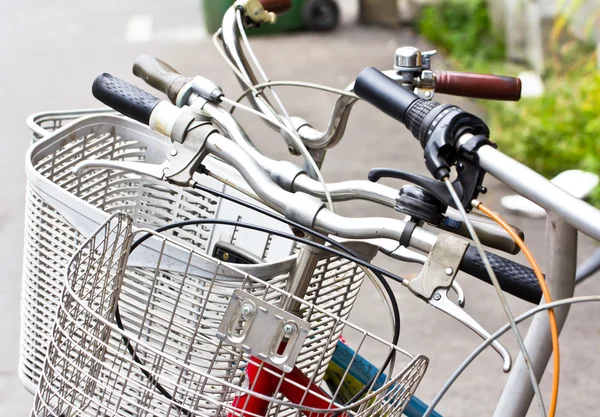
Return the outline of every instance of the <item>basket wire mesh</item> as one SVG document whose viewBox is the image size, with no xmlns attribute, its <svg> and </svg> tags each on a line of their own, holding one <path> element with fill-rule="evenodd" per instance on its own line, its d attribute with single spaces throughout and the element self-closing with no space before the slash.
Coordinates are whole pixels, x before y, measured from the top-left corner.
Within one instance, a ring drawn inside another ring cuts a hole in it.
<svg viewBox="0 0 600 417">
<path fill-rule="evenodd" d="M 107 170 L 95 170 L 77 178 L 70 169 L 81 160 L 95 158 L 160 163 L 170 148 L 165 139 L 139 123 L 110 115 L 90 115 L 80 119 L 78 114 L 57 113 L 60 117 L 52 114 L 38 115 L 38 121 L 54 126 L 69 120 L 68 124 L 53 132 L 47 134 L 33 145 L 28 152 L 24 261 L 21 302 L 21 346 L 19 360 L 19 377 L 29 392 L 35 392 L 40 376 L 64 281 L 64 275 L 69 261 L 77 249 L 112 213 L 123 211 L 133 218 L 134 227 L 156 228 L 177 221 L 215 218 L 252 223 L 283 231 L 289 231 L 284 225 L 253 211 L 197 190 L 173 186 L 144 176 Z M 219 240 L 234 244 L 269 262 L 281 262 L 282 268 L 292 262 L 293 244 L 286 240 L 254 231 L 219 225 L 204 225 L 173 230 L 167 235 L 209 254 Z M 324 281 L 319 275 L 351 280 L 354 285 L 344 287 L 347 292 L 344 298 L 336 298 L 341 312 L 349 313 L 364 275 L 356 265 L 346 260 L 324 260 L 315 274 L 315 283 L 321 282 L 319 291 L 334 291 L 335 281 Z M 219 161 L 207 157 L 206 166 L 213 172 L 242 188 L 248 187 L 235 170 Z M 247 196 L 218 181 L 200 174 L 198 182 L 247 201 Z M 142 257 L 134 256 L 127 271 L 131 274 L 146 274 L 148 266 Z M 326 296 L 310 301 L 317 304 L 329 302 Z M 283 284 L 288 277 L 283 271 L 277 279 Z"/>
<path fill-rule="evenodd" d="M 425 373 L 428 361 L 424 356 L 414 356 L 349 322 L 339 303 L 315 304 L 320 298 L 345 297 L 345 287 L 353 286 L 352 280 L 341 280 L 334 274 L 317 283 L 311 282 L 313 301 L 294 297 L 283 289 L 285 282 L 272 274 L 272 267 L 256 265 L 253 272 L 259 274 L 263 267 L 265 277 L 260 278 L 209 257 L 196 248 L 166 236 L 154 234 L 144 249 L 146 258 L 153 258 L 154 267 L 141 269 L 128 266 L 129 244 L 149 231 L 132 231 L 132 219 L 125 214 L 119 213 L 112 216 L 76 253 L 68 267 L 66 281 L 33 409 L 32 416 L 113 415 L 205 416 L 302 415 L 317 417 L 336 414 L 346 416 L 400 416 Z M 296 366 L 308 382 L 300 382 L 289 373 L 285 373 L 216 338 L 215 333 L 235 289 L 239 290 L 275 305 L 290 297 L 300 303 L 303 319 L 310 323 L 311 328 Z M 329 347 L 336 344 L 343 329 L 344 337 L 356 345 L 356 355 L 374 351 L 395 355 L 394 369 L 388 369 L 384 383 L 370 389 L 364 397 L 350 405 L 339 404 L 317 387 L 330 358 Z M 273 388 L 269 395 L 257 393 L 255 385 L 258 377 L 272 380 Z M 249 399 L 265 401 L 264 413 L 257 414 L 246 408 Z M 258 371 L 251 384 L 248 371 L 252 368 Z M 335 288 L 326 285 L 329 280 L 337 281 Z M 314 408 L 315 399 L 325 406 Z M 326 277 L 326 267 L 321 263 L 321 270 Z M 292 399 L 283 395 L 295 391 Z M 178 259 L 179 265 L 173 264 L 172 259 Z"/>
</svg>

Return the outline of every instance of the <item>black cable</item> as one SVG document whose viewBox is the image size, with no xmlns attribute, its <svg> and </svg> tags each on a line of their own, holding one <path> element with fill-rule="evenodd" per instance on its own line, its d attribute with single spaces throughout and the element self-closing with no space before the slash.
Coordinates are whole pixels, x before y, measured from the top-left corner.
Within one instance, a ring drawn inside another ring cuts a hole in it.
<svg viewBox="0 0 600 417">
<path fill-rule="evenodd" d="M 144 364 L 139 358 L 136 353 L 134 348 L 129 339 L 123 332 L 121 337 L 134 361 L 139 364 L 142 372 L 145 376 L 160 393 L 161 394 L 170 401 L 173 401 L 173 398 L 170 394 L 149 372 L 144 369 Z M 125 330 L 121 317 L 119 307 L 117 303 L 115 310 L 115 320 L 117 325 L 121 330 Z M 175 404 L 173 405 L 185 415 L 188 416 L 191 414 L 191 411 L 182 407 L 182 406 Z"/>
<path fill-rule="evenodd" d="M 259 206 L 229 195 L 198 183 L 194 183 L 193 188 L 197 189 L 227 200 L 260 213 L 266 216 L 286 224 L 291 227 L 298 229 L 307 234 L 317 237 L 322 240 L 356 258 L 361 258 L 358 254 L 337 241 L 328 236 L 282 216 Z M 370 269 L 382 283 L 385 281 L 379 274 L 386 276 L 402 284 L 406 279 L 369 263 L 365 264 L 360 264 Z M 393 299 L 393 293 L 390 288 L 389 296 Z M 285 237 L 291 236 L 286 234 Z"/>
<path fill-rule="evenodd" d="M 345 247 L 338 242 L 325 235 L 298 223 L 256 205 L 198 183 L 194 181 L 193 188 L 204 191 L 215 196 L 225 199 L 279 221 L 313 236 L 318 237 L 323 240 L 353 256 L 359 257 L 356 253 Z M 369 263 L 367 267 L 370 269 L 379 280 L 386 291 L 392 305 L 394 320 L 394 332 L 392 341 L 393 345 L 397 345 L 400 333 L 400 317 L 399 308 L 392 289 L 382 275 L 386 275 L 398 282 L 403 283 L 405 279 L 373 265 Z M 392 349 L 381 368 L 369 382 L 363 386 L 359 392 L 346 403 L 347 405 L 364 395 L 369 389 L 368 387 L 373 384 L 381 373 L 389 364 L 394 357 L 396 352 Z M 336 417 L 341 413 L 336 413 L 331 417 Z"/>
<path fill-rule="evenodd" d="M 212 219 L 199 219 L 172 223 L 158 228 L 154 231 L 158 233 L 171 229 L 192 225 L 209 224 L 218 224 L 227 225 L 260 231 L 318 248 L 341 257 L 345 257 L 355 263 L 371 270 L 381 283 L 385 290 L 392 306 L 394 321 L 393 346 L 398 343 L 400 331 L 400 319 L 399 308 L 392 289 L 383 276 L 383 274 L 399 282 L 403 282 L 404 278 L 398 276 L 365 261 L 355 252 L 329 237 L 290 220 L 270 212 L 263 208 L 202 185 L 195 183 L 195 188 L 228 200 L 261 213 L 269 217 L 287 224 L 306 233 L 317 237 L 339 248 L 345 253 L 307 239 L 261 226 L 226 220 Z M 381 367 L 368 383 L 350 400 L 346 404 L 350 404 L 364 395 L 370 387 L 386 368 L 394 357 L 396 352 L 392 349 Z M 161 394 L 172 401 L 172 397 L 156 379 L 141 367 L 143 373 Z M 135 350 L 126 336 L 122 335 L 123 340 L 134 361 L 140 365 L 144 365 L 135 352 Z M 153 234 L 146 234 L 134 242 L 130 248 L 130 253 L 146 240 L 150 238 Z M 118 304 L 115 311 L 116 323 L 120 329 L 124 330 Z M 179 406 L 174 405 L 187 416 L 191 412 Z M 337 416 L 339 412 L 332 415 Z"/>
<path fill-rule="evenodd" d="M 396 345 L 398 341 L 400 332 L 400 325 L 399 308 L 391 287 L 387 281 L 377 272 L 373 270 L 373 265 L 357 257 L 343 253 L 330 247 L 312 241 L 307 239 L 262 226 L 244 223 L 232 220 L 212 219 L 198 219 L 172 223 L 155 229 L 155 232 L 160 233 L 175 228 L 179 228 L 192 225 L 211 224 L 217 224 L 237 227 L 260 231 L 308 245 L 350 260 L 371 270 L 381 281 L 391 302 L 394 315 L 394 331 L 393 344 Z M 394 357 L 396 352 L 392 349 L 383 364 L 375 375 L 371 379 L 351 400 L 346 403 L 347 405 L 357 400 L 365 394 Z M 171 401 L 172 398 L 159 382 L 143 369 L 142 370 L 144 374 L 157 389 L 162 394 Z M 137 356 L 128 339 L 123 334 L 123 340 L 133 358 L 138 364 L 143 365 Z M 149 233 L 137 239 L 131 246 L 130 253 L 153 235 Z M 118 325 L 123 331 L 119 310 L 117 305 L 115 316 Z M 342 247 L 345 251 L 354 253 L 355 252 L 343 246 Z M 188 410 L 182 410 L 187 414 Z"/>
</svg>

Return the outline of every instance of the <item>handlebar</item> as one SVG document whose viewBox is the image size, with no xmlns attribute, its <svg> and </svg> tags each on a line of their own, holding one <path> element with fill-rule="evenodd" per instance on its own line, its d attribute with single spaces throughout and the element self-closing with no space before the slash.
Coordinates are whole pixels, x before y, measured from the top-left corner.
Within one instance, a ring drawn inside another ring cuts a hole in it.
<svg viewBox="0 0 600 417">
<path fill-rule="evenodd" d="M 137 58 L 133 66 L 133 74 L 142 79 L 151 86 L 167 95 L 171 102 L 175 103 L 179 92 L 188 82 L 192 81 L 192 78 L 183 76 L 169 65 L 159 59 L 149 55 L 143 55 Z"/>
<path fill-rule="evenodd" d="M 282 14 L 288 11 L 292 6 L 292 0 L 260 0 L 260 4 L 261 3 L 265 10 L 278 14 Z"/>
<path fill-rule="evenodd" d="M 448 155 L 457 154 L 476 154 L 476 161 L 479 167 L 509 186 L 514 190 L 547 210 L 556 214 L 572 226 L 594 239 L 600 241 L 600 211 L 558 187 L 539 174 L 489 145 L 485 145 L 469 150 L 467 145 L 474 135 L 470 130 L 487 130 L 475 125 L 481 121 L 462 111 L 458 107 L 425 101 L 393 82 L 385 80 L 386 76 L 373 68 L 366 68 L 358 77 L 355 84 L 356 93 L 373 105 L 406 125 L 420 142 L 426 153 L 434 151 Z M 468 120 L 466 124 L 470 129 L 450 129 L 449 133 L 457 136 L 443 145 L 446 149 L 436 148 L 440 144 L 431 140 L 436 134 L 436 130 L 449 127 L 451 116 L 460 121 Z M 436 166 L 427 166 L 434 175 Z M 453 141 L 453 150 L 447 147 Z"/>
<path fill-rule="evenodd" d="M 300 168 L 288 162 L 276 161 L 269 158 L 258 151 L 237 121 L 231 114 L 216 103 L 194 95 L 190 106 L 208 112 L 219 127 L 225 133 L 255 159 L 277 184 L 288 191 L 296 192 L 300 191 L 324 199 L 325 195 L 322 184 L 311 178 Z M 397 189 L 367 181 L 358 180 L 326 184 L 333 201 L 345 201 L 353 199 L 362 199 L 394 208 L 398 194 Z M 140 56 L 134 65 L 134 74 L 143 79 L 150 85 L 163 91 L 167 89 L 174 93 L 170 98 L 173 103 L 177 102 L 176 97 L 181 95 L 179 91 L 183 89 L 190 89 L 185 84 L 179 83 L 178 79 L 185 79 L 191 82 L 192 78 L 182 76 L 170 66 L 160 60 L 150 56 Z M 473 223 L 483 244 L 513 254 L 519 253 L 519 248 L 506 232 L 495 225 L 480 221 L 474 217 Z M 450 206 L 445 214 L 460 222 L 460 214 Z M 460 229 L 451 231 L 465 237 L 469 237 L 468 232 L 463 223 Z M 151 74 L 157 66 L 161 67 L 159 72 L 147 78 L 142 74 Z M 395 73 L 386 71 L 385 76 L 394 77 Z M 179 90 L 167 87 L 177 83 Z M 353 84 L 349 88 L 353 91 Z"/>
<path fill-rule="evenodd" d="M 432 250 L 437 239 L 437 235 L 419 226 L 411 227 L 408 239 L 405 235 L 407 223 L 398 219 L 382 218 L 347 218 L 334 213 L 325 208 L 324 203 L 305 194 L 288 192 L 276 185 L 258 163 L 242 148 L 230 140 L 217 133 L 212 133 L 205 139 L 204 146 L 207 151 L 235 167 L 253 190 L 270 206 L 287 217 L 319 231 L 350 239 L 388 238 L 397 241 L 408 241 L 408 246 L 427 253 Z M 157 126 L 172 126 L 184 110 L 180 109 L 165 101 L 160 101 L 155 97 L 132 85 L 108 74 L 102 74 L 96 78 L 92 87 L 95 96 L 107 105 L 124 114 L 151 125 L 150 120 L 154 119 Z M 507 292 L 531 302 L 534 284 L 529 285 L 535 278 L 532 270 L 507 259 L 497 256 L 495 262 L 499 275 L 512 282 L 505 287 Z M 482 280 L 486 280 L 487 276 L 485 269 L 478 268 L 476 256 L 464 256 L 459 268 Z M 508 271 L 519 270 L 518 279 L 511 279 L 508 275 Z M 539 294 L 537 301 L 542 297 L 538 287 Z"/>
<path fill-rule="evenodd" d="M 108 106 L 137 121 L 144 124 L 149 124 L 152 113 L 155 108 L 162 100 L 141 89 L 133 85 L 111 75 L 106 73 L 101 73 L 94 81 L 92 87 L 92 94 L 99 100 Z"/>
<path fill-rule="evenodd" d="M 437 71 L 435 74 L 435 90 L 439 93 L 473 98 L 497 100 L 512 101 L 518 101 L 521 97 L 522 83 L 520 79 L 515 77 L 449 71 Z"/>
</svg>

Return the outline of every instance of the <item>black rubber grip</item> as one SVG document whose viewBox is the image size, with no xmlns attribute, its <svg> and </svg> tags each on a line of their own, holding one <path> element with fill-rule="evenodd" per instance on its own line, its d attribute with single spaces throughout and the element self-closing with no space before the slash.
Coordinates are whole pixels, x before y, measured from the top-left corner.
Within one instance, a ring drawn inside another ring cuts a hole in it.
<svg viewBox="0 0 600 417">
<path fill-rule="evenodd" d="M 374 106 L 391 117 L 405 124 L 405 117 L 407 109 L 415 102 L 421 99 L 412 92 L 403 88 L 384 74 L 373 67 L 368 67 L 359 74 L 355 82 L 354 89 L 356 95 Z"/>
<path fill-rule="evenodd" d="M 142 79 L 149 85 L 166 94 L 171 102 L 175 104 L 179 92 L 183 86 L 192 80 L 192 78 L 181 75 L 169 65 L 157 58 L 150 55 L 143 55 L 137 58 L 133 66 L 133 74 Z"/>
<path fill-rule="evenodd" d="M 405 116 L 407 128 L 410 130 L 414 137 L 418 139 L 424 149 L 426 145 L 427 134 L 427 129 L 423 129 L 425 118 L 438 107 L 443 106 L 436 102 L 429 101 L 422 99 L 419 100 L 414 102 L 413 104 L 408 110 Z"/>
<path fill-rule="evenodd" d="M 108 106 L 133 119 L 144 124 L 149 124 L 150 117 L 155 107 L 162 100 L 131 84 L 113 76 L 107 73 L 101 73 L 94 81 L 92 87 L 92 92 L 95 98 L 96 98 Z"/>
<path fill-rule="evenodd" d="M 502 289 L 504 291 L 521 299 L 538 305 L 542 297 L 542 292 L 537 279 L 532 269 L 515 262 L 488 252 L 486 252 L 491 266 L 494 271 Z M 482 260 L 475 246 L 469 246 L 459 266 L 460 270 L 485 282 L 491 284 L 491 280 L 486 270 Z"/>
</svg>

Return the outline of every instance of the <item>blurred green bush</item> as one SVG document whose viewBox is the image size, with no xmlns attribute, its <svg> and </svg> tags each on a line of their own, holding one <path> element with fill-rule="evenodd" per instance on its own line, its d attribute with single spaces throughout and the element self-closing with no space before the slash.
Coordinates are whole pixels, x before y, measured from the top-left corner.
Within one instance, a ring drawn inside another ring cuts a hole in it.
<svg viewBox="0 0 600 417">
<path fill-rule="evenodd" d="M 419 31 L 439 48 L 464 64 L 469 66 L 482 60 L 487 61 L 503 60 L 505 55 L 504 41 L 492 31 L 489 12 L 485 0 L 445 0 L 436 5 L 425 6 L 418 24 Z"/>
<path fill-rule="evenodd" d="M 587 71 L 579 71 L 566 77 L 550 77 L 546 79 L 546 94 L 540 98 L 524 99 L 517 103 L 490 103 L 486 105 L 489 112 L 489 121 L 493 134 L 493 138 L 501 146 L 503 151 L 522 161 L 532 168 L 548 177 L 552 177 L 564 170 L 577 168 L 600 174 L 600 75 L 593 65 L 587 65 Z M 600 191 L 598 187 L 590 197 L 595 204 L 600 204 Z"/>
<path fill-rule="evenodd" d="M 488 112 L 488 120 L 492 133 L 492 137 L 506 153 L 526 164 L 547 177 L 551 177 L 567 169 L 583 169 L 600 174 L 600 74 L 597 70 L 593 48 L 572 39 L 560 45 L 554 45 L 552 56 L 548 63 L 548 69 L 544 75 L 545 93 L 542 97 L 526 99 L 513 103 L 480 101 Z M 490 18 L 485 0 L 444 0 L 438 4 L 425 7 L 417 26 L 422 35 L 448 54 L 453 64 L 461 70 L 516 75 L 519 71 L 519 67 L 504 63 L 505 54 L 503 42 L 491 30 Z M 590 196 L 593 203 L 600 206 L 600 187 Z"/>
</svg>

